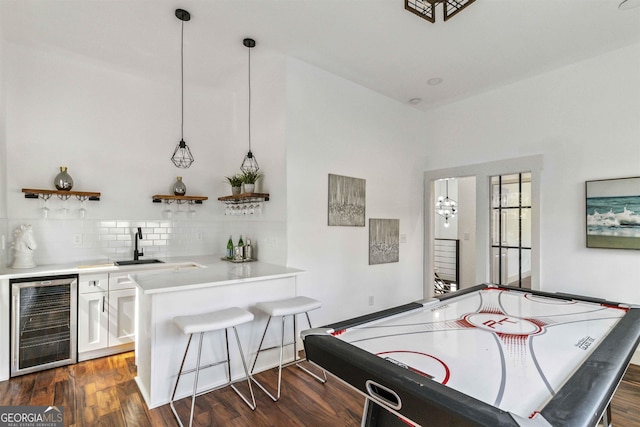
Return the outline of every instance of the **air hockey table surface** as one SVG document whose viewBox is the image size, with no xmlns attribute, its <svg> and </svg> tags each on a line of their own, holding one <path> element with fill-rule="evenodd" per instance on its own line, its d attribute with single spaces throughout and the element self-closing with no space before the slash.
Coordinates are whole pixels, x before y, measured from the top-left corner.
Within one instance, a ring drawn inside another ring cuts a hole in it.
<svg viewBox="0 0 640 427">
<path fill-rule="evenodd" d="M 494 285 L 480 285 L 434 299 L 409 304 L 307 331 L 302 333 L 307 359 L 330 372 L 367 396 L 362 425 L 394 425 L 391 419 L 400 420 L 397 425 L 450 426 L 481 425 L 492 426 L 595 426 L 603 416 L 640 340 L 640 307 L 572 295 L 548 293 Z"/>
</svg>

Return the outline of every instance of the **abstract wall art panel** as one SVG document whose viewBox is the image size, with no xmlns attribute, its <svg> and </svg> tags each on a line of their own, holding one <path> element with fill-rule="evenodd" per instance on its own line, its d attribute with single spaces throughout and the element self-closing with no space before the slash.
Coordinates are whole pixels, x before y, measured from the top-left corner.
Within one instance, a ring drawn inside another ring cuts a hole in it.
<svg viewBox="0 0 640 427">
<path fill-rule="evenodd" d="M 399 260 L 399 219 L 375 219 L 371 218 L 369 221 L 369 265 L 398 262 Z"/>
<path fill-rule="evenodd" d="M 329 174 L 328 191 L 328 226 L 352 226 L 365 227 L 366 180 L 338 175 Z"/>
</svg>

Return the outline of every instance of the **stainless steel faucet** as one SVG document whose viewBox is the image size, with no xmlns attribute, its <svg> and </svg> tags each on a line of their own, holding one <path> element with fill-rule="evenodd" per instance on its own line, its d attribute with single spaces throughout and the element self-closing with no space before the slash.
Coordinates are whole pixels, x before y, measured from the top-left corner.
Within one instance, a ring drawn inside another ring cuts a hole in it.
<svg viewBox="0 0 640 427">
<path fill-rule="evenodd" d="M 142 249 L 138 251 L 138 240 L 143 238 L 142 235 L 141 227 L 138 227 L 135 236 L 134 258 L 134 260 L 139 260 L 139 256 L 144 256 L 144 253 Z"/>
</svg>

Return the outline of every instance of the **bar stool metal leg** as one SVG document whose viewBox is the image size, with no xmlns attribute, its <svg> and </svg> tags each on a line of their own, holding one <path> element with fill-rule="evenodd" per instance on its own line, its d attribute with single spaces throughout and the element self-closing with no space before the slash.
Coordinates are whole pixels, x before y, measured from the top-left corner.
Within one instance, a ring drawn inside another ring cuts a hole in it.
<svg viewBox="0 0 640 427">
<path fill-rule="evenodd" d="M 246 377 L 251 397 L 251 402 L 238 390 L 234 383 L 231 383 L 231 387 L 243 400 L 253 411 L 256 407 L 255 398 L 252 387 L 251 381 L 252 377 L 249 373 L 237 330 L 235 326 L 233 328 L 238 346 L 243 367 Z M 229 381 L 231 382 L 230 369 L 229 367 Z M 229 353 L 227 353 L 228 357 L 229 359 Z"/>
<path fill-rule="evenodd" d="M 170 401 L 170 406 L 173 413 L 181 427 L 183 426 L 182 422 L 181 422 L 174 405 L 174 401 L 176 392 L 180 378 L 182 374 L 184 366 L 193 335 L 190 334 L 184 355 L 181 364 L 175 386 L 174 387 Z"/>
<path fill-rule="evenodd" d="M 200 366 L 202 345 L 203 337 L 204 333 L 202 331 L 199 335 L 199 341 L 196 365 L 195 369 L 187 372 L 183 371 L 184 366 L 188 352 L 193 336 L 193 334 L 190 334 L 177 379 L 170 401 L 170 407 L 180 426 L 183 427 L 183 424 L 174 405 L 174 400 L 179 381 L 183 373 L 195 372 L 194 386 L 192 395 L 192 399 L 190 412 L 189 425 L 191 427 L 193 423 L 194 412 L 195 408 L 195 400 L 197 396 L 197 389 Z"/>
<path fill-rule="evenodd" d="M 297 352 L 297 337 L 296 314 L 293 314 L 293 334 L 294 360 L 287 364 L 283 364 L 283 360 L 285 328 L 285 322 L 287 315 L 281 316 L 282 322 L 280 352 L 278 371 L 277 391 L 275 396 L 270 392 L 257 380 L 251 375 L 251 380 L 275 402 L 279 400 L 281 395 L 282 368 L 294 364 L 299 368 L 316 379 L 318 381 L 323 384 L 326 382 L 326 373 L 323 369 L 322 372 L 323 378 L 301 365 L 299 364 L 307 359 L 303 359 L 299 358 Z M 257 360 L 261 351 L 268 350 L 275 347 L 264 349 L 262 347 L 272 316 L 269 317 L 252 366 L 251 374 L 253 374 Z M 308 313 L 306 311 L 305 314 L 310 328 L 312 327 L 310 321 Z"/>
<path fill-rule="evenodd" d="M 305 367 L 300 364 L 307 359 L 298 359 L 297 363 L 295 363 L 297 367 L 316 379 L 318 381 L 323 384 L 327 382 L 326 371 L 323 369 L 321 369 L 322 377 L 311 371 Z M 309 327 L 312 328 L 308 312 L 305 312 L 306 317 Z M 295 330 L 295 321 L 294 324 L 294 336 L 297 336 Z M 297 353 L 295 353 L 295 354 L 297 358 Z M 295 320 L 295 314 L 294 317 Z"/>
<path fill-rule="evenodd" d="M 230 356 L 228 338 L 228 330 L 225 329 L 226 360 L 210 364 L 205 366 L 201 366 L 201 357 L 204 332 L 199 332 L 199 338 L 196 368 L 184 371 L 185 363 L 193 336 L 193 334 L 190 334 L 186 348 L 170 401 L 170 406 L 173 413 L 180 426 L 185 427 L 181 420 L 174 405 L 176 393 L 181 376 L 187 373 L 195 372 L 195 376 L 191 401 L 191 405 L 189 423 L 189 427 L 193 426 L 193 421 L 195 410 L 195 403 L 196 397 L 229 384 L 233 390 L 238 394 L 251 410 L 255 410 L 256 406 L 255 398 L 251 382 L 251 377 L 249 373 L 237 330 L 235 326 L 232 327 L 234 331 L 249 390 L 251 398 L 251 401 L 232 383 Z M 223 363 L 227 363 L 227 373 L 228 383 L 218 387 L 198 393 L 197 391 L 198 385 L 199 371 L 209 367 L 218 365 Z"/>
</svg>

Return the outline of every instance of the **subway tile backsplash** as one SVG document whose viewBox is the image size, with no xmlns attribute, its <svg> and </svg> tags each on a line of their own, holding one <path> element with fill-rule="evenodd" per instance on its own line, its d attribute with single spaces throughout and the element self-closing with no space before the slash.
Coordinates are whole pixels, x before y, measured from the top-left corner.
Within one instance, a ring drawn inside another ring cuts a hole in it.
<svg viewBox="0 0 640 427">
<path fill-rule="evenodd" d="M 6 225 L 8 240 L 8 250 L 4 253 L 5 264 L 9 266 L 13 261 L 13 252 L 10 245 L 14 229 L 22 224 L 32 224 L 38 247 L 35 252 L 35 260 L 38 265 L 66 263 L 80 261 L 107 261 L 133 259 L 134 234 L 139 226 L 142 230 L 143 239 L 139 240 L 139 248 L 144 251 L 144 258 L 161 258 L 177 256 L 186 256 L 209 255 L 220 256 L 224 254 L 229 234 L 236 241 L 241 233 L 244 239 L 250 238 L 260 260 L 285 265 L 286 261 L 286 226 L 285 222 L 261 221 L 227 221 L 168 220 L 84 220 L 31 219 L 31 220 L 8 220 Z"/>
</svg>

